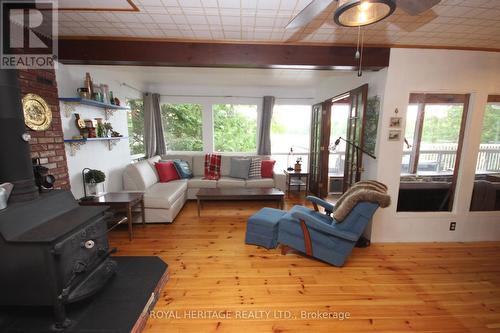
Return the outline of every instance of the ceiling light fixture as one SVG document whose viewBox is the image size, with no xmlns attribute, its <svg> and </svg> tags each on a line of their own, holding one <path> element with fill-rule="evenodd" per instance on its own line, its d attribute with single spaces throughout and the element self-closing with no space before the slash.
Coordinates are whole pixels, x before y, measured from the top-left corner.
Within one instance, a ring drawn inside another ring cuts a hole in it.
<svg viewBox="0 0 500 333">
<path fill-rule="evenodd" d="M 334 20 L 337 25 L 348 27 L 356 27 L 368 25 L 381 21 L 392 14 L 396 7 L 394 0 L 339 0 L 339 5 L 334 14 Z"/>
</svg>

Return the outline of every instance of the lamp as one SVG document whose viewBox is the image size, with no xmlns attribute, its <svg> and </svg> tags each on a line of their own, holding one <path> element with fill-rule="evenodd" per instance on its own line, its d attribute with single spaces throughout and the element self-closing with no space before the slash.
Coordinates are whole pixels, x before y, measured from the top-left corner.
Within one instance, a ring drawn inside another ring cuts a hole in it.
<svg viewBox="0 0 500 333">
<path fill-rule="evenodd" d="M 87 194 L 85 178 L 85 174 L 89 171 L 91 171 L 91 169 L 89 168 L 84 168 L 82 171 L 82 177 L 84 193 L 84 198 L 83 196 L 80 200 L 84 201 L 88 201 L 91 200 L 95 198 L 95 196 L 88 196 Z"/>
<path fill-rule="evenodd" d="M 345 139 L 341 137 L 339 137 L 330 148 L 330 150 L 335 151 L 341 140 L 353 146 L 358 152 L 358 150 L 366 154 L 371 157 L 371 158 L 376 159 L 376 156 L 367 151 L 355 144 L 350 141 Z"/>
<path fill-rule="evenodd" d="M 291 146 L 290 151 L 288 155 L 287 162 L 287 169 L 288 171 L 292 171 L 295 169 L 292 167 L 292 163 L 291 160 L 293 160 L 293 154 L 294 156 L 293 147 L 292 148 Z"/>
<path fill-rule="evenodd" d="M 339 5 L 334 14 L 334 20 L 337 25 L 348 27 L 358 27 L 372 24 L 380 21 L 391 15 L 395 11 L 396 6 L 393 0 L 339 0 Z"/>
</svg>

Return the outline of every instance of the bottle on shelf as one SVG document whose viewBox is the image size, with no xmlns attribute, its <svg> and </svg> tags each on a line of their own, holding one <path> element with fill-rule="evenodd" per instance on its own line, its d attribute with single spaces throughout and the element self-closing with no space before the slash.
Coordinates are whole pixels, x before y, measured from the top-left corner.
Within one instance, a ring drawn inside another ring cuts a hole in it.
<svg viewBox="0 0 500 333">
<path fill-rule="evenodd" d="M 92 98 L 94 90 L 93 87 L 93 83 L 91 78 L 90 73 L 87 72 L 85 76 L 85 79 L 84 84 L 87 89 L 88 92 L 90 97 Z"/>
</svg>

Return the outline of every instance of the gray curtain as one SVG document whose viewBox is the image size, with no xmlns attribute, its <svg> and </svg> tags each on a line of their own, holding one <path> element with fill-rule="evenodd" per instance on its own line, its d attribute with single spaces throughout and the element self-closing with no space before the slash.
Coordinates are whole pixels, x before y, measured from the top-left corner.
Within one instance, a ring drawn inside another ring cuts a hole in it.
<svg viewBox="0 0 500 333">
<path fill-rule="evenodd" d="M 273 109 L 275 102 L 275 96 L 264 96 L 263 100 L 263 104 L 261 120 L 259 128 L 258 148 L 257 155 L 271 155 L 271 124 Z"/>
<path fill-rule="evenodd" d="M 144 109 L 144 137 L 146 153 L 146 157 L 149 158 L 156 155 L 162 155 L 166 153 L 166 148 L 163 134 L 163 130 L 160 109 L 160 95 L 158 94 L 145 93 L 143 97 Z"/>
</svg>

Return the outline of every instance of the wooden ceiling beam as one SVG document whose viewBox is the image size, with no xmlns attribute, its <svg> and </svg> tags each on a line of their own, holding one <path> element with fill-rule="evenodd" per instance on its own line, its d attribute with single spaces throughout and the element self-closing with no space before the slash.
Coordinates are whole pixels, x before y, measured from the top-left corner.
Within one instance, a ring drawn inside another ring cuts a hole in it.
<svg viewBox="0 0 500 333">
<path fill-rule="evenodd" d="M 277 45 L 259 44 L 232 44 L 152 41 L 92 39 L 60 39 L 59 44 L 59 61 L 65 64 L 122 65 L 200 67 L 271 68 L 326 69 L 356 70 L 357 62 L 354 57 L 355 47 L 331 46 Z M 389 65 L 390 48 L 382 47 L 365 47 L 363 58 L 363 70 L 379 70 Z"/>
</svg>

